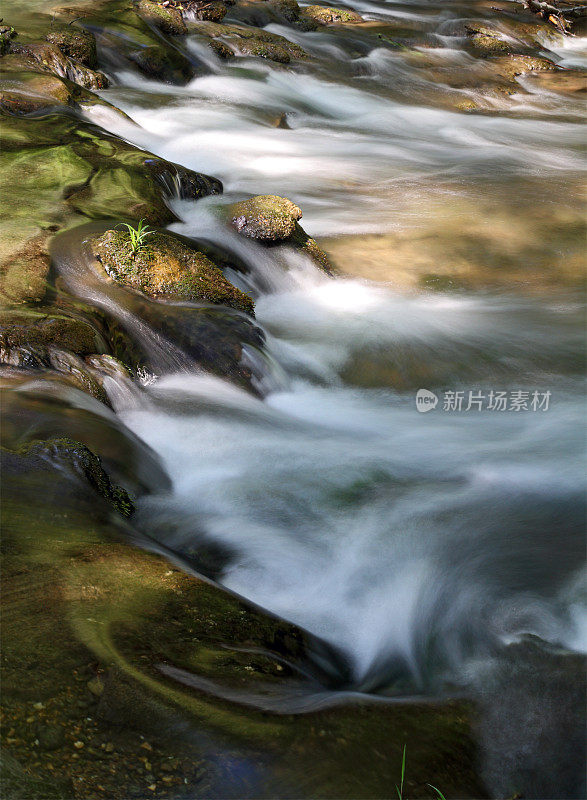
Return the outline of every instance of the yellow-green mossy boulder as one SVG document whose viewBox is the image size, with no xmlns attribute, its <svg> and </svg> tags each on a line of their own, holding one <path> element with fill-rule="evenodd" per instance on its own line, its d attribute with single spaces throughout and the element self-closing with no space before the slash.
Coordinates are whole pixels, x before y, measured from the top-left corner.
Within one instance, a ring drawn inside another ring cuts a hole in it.
<svg viewBox="0 0 587 800">
<path fill-rule="evenodd" d="M 477 25 L 466 25 L 466 33 L 473 48 L 479 55 L 483 56 L 507 53 L 512 53 L 512 45 L 503 36 L 500 32 L 487 26 Z"/>
<path fill-rule="evenodd" d="M 532 72 L 547 71 L 557 70 L 556 65 L 550 60 L 546 58 L 538 56 L 522 55 L 507 55 L 502 57 L 493 57 L 487 60 L 487 64 L 500 76 L 513 81 L 517 76 Z"/>
<path fill-rule="evenodd" d="M 138 14 L 147 22 L 155 26 L 163 33 L 169 35 L 183 35 L 187 34 L 187 28 L 180 10 L 172 6 L 165 6 L 152 0 L 139 0 L 137 8 Z"/>
<path fill-rule="evenodd" d="M 97 68 L 98 63 L 97 58 L 97 49 L 95 36 L 89 31 L 76 26 L 61 24 L 56 25 L 52 24 L 50 29 L 44 38 L 49 42 L 57 46 L 62 53 L 69 58 L 74 60 L 93 70 Z"/>
<path fill-rule="evenodd" d="M 297 222 L 302 216 L 302 210 L 287 198 L 271 195 L 264 195 L 255 197 L 232 204 L 222 210 L 227 215 L 231 225 L 241 234 L 268 246 L 282 244 L 290 246 L 310 257 L 317 266 L 328 274 L 332 274 L 333 268 L 327 256 L 318 245 Z"/>
<path fill-rule="evenodd" d="M 227 208 L 231 223 L 238 232 L 250 238 L 266 241 L 278 241 L 286 239 L 294 233 L 296 223 L 302 216 L 302 210 L 287 198 L 271 195 L 262 195 L 232 204 Z"/>
<path fill-rule="evenodd" d="M 323 26 L 335 24 L 355 24 L 363 22 L 363 18 L 356 12 L 345 9 L 330 7 L 325 7 L 318 5 L 312 5 L 301 9 L 300 18 Z"/>
<path fill-rule="evenodd" d="M 165 233 L 153 232 L 137 252 L 133 253 L 129 231 L 109 230 L 93 242 L 93 250 L 109 276 L 116 281 L 156 299 L 168 299 L 210 303 L 228 306 L 251 315 L 254 315 L 254 304 L 251 298 L 231 284 L 224 276 L 220 268 L 211 261 L 205 254 L 190 247 L 178 239 Z"/>
</svg>

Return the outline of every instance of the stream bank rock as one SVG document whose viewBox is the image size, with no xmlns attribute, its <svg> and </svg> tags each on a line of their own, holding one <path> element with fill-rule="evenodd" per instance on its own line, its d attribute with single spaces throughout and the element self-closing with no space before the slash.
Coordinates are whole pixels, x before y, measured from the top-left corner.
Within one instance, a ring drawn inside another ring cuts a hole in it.
<svg viewBox="0 0 587 800">
<path fill-rule="evenodd" d="M 133 254 L 129 231 L 109 230 L 93 243 L 94 250 L 108 274 L 115 280 L 154 298 L 171 298 L 229 306 L 250 315 L 254 315 L 254 303 L 250 297 L 232 285 L 224 276 L 221 270 L 203 253 L 189 247 L 177 239 L 164 233 L 154 232 L 137 252 Z"/>
<path fill-rule="evenodd" d="M 229 205 L 221 211 L 240 234 L 266 245 L 285 244 L 303 252 L 310 257 L 319 268 L 329 274 L 334 271 L 327 256 L 318 245 L 297 222 L 302 216 L 302 210 L 289 199 L 273 195 L 258 196 Z"/>
</svg>

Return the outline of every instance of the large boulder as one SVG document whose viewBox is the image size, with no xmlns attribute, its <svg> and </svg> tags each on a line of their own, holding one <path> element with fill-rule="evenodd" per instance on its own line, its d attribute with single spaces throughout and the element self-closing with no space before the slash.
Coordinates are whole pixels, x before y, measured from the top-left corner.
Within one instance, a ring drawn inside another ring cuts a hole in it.
<svg viewBox="0 0 587 800">
<path fill-rule="evenodd" d="M 94 250 L 109 276 L 116 281 L 155 298 L 171 298 L 229 306 L 253 316 L 254 304 L 250 297 L 232 285 L 224 276 L 220 268 L 203 253 L 189 247 L 178 239 L 165 233 L 151 232 L 143 245 L 133 252 L 129 230 L 109 230 L 93 242 Z"/>
</svg>

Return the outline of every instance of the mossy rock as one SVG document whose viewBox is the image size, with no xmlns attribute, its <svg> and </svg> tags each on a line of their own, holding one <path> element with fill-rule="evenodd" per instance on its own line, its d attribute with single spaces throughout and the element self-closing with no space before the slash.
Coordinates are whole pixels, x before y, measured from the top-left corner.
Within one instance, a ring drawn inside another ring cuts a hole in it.
<svg viewBox="0 0 587 800">
<path fill-rule="evenodd" d="M 499 76 L 513 81 L 517 76 L 536 71 L 552 71 L 557 69 L 556 65 L 550 60 L 543 57 L 523 55 L 510 55 L 501 57 L 492 57 L 487 59 L 487 65 Z"/>
<path fill-rule="evenodd" d="M 61 25 L 52 25 L 45 38 L 49 42 L 57 46 L 61 52 L 70 58 L 93 70 L 97 68 L 98 63 L 96 41 L 94 35 L 89 31 L 79 27 L 71 25 Z"/>
<path fill-rule="evenodd" d="M 93 125 L 63 114 L 53 113 L 40 117 L 20 117 L 0 113 L 3 146 L 1 155 L 0 196 L 5 199 L 0 208 L 0 298 L 4 303 L 16 304 L 40 302 L 47 292 L 49 273 L 48 243 L 54 231 L 92 219 L 134 219 L 144 217 L 153 225 L 164 225 L 177 219 L 167 203 L 170 197 L 196 198 L 222 192 L 221 182 L 141 150 Z"/>
<path fill-rule="evenodd" d="M 512 52 L 512 44 L 505 39 L 498 31 L 489 27 L 480 25 L 466 25 L 466 34 L 469 38 L 469 42 L 473 50 L 478 54 L 482 56 L 510 53 Z"/>
<path fill-rule="evenodd" d="M 199 21 L 190 23 L 190 31 L 216 39 L 221 38 L 224 45 L 231 49 L 231 55 L 235 50 L 238 55 L 255 56 L 265 58 L 281 63 L 288 63 L 293 59 L 304 59 L 310 56 L 298 45 L 277 34 L 271 32 L 238 25 L 230 25 Z M 223 58 L 229 57 L 223 50 Z"/>
<path fill-rule="evenodd" d="M 67 79 L 87 89 L 104 89 L 109 85 L 109 81 L 103 73 L 95 71 L 70 58 L 63 53 L 58 46 L 50 42 L 36 42 L 24 44 L 16 43 L 11 44 L 10 51 L 3 59 L 11 55 L 21 56 L 22 62 L 22 68 L 37 71 L 50 73 Z"/>
<path fill-rule="evenodd" d="M 82 18 L 84 26 L 90 28 L 95 35 L 100 56 L 115 62 L 120 62 L 121 57 L 148 77 L 168 83 L 183 85 L 190 81 L 198 71 L 204 71 L 205 66 L 192 55 L 188 56 L 176 44 L 169 41 L 161 33 L 153 21 L 149 24 L 142 16 L 139 8 L 123 0 L 103 0 L 88 6 L 73 7 L 60 9 L 61 18 Z"/>
<path fill-rule="evenodd" d="M 68 84 L 62 79 L 53 75 L 27 71 L 3 72 L 0 78 L 0 108 L 14 114 L 24 114 L 40 112 L 59 105 L 68 106 L 73 105 L 73 96 Z"/>
<path fill-rule="evenodd" d="M 147 22 L 155 26 L 163 33 L 167 35 L 183 35 L 187 34 L 187 29 L 181 13 L 178 9 L 171 6 L 166 7 L 152 0 L 139 0 L 137 7 L 139 15 Z"/>
<path fill-rule="evenodd" d="M 5 253 L 0 252 L 0 300 L 5 303 L 16 304 L 35 302 L 42 300 L 46 293 L 50 262 L 47 247 L 50 236 L 50 232 L 40 232 L 28 238 L 23 237 L 15 242 L 16 246 L 12 247 L 8 246 Z"/>
<path fill-rule="evenodd" d="M 296 205 L 286 198 L 273 195 L 265 195 L 255 197 L 232 204 L 226 208 L 225 212 L 234 228 L 243 235 L 257 240 L 273 242 L 286 239 L 292 235 L 295 229 L 296 222 L 302 217 L 302 212 Z"/>
<path fill-rule="evenodd" d="M 211 40 L 208 45 L 219 59 L 223 60 L 227 60 L 235 57 L 236 54 L 234 52 L 230 47 L 223 42 L 216 40 Z"/>
<path fill-rule="evenodd" d="M 45 348 L 54 347 L 70 351 L 79 355 L 87 355 L 107 351 L 106 343 L 100 332 L 87 321 L 60 314 L 58 310 L 35 311 L 27 309 L 25 310 L 0 310 L 0 349 L 9 349 L 26 345 Z"/>
<path fill-rule="evenodd" d="M 237 42 L 238 55 L 259 57 L 279 63 L 288 64 L 291 60 L 291 51 L 298 46 L 289 44 L 285 45 L 279 42 L 264 41 L 258 38 L 251 38 Z M 296 48 L 302 53 L 294 57 L 307 57 L 301 48 Z"/>
<path fill-rule="evenodd" d="M 12 39 L 16 37 L 17 34 L 14 27 L 5 25 L 0 25 L 0 56 L 5 54 L 9 50 Z"/>
<path fill-rule="evenodd" d="M 129 231 L 109 230 L 93 243 L 94 250 L 110 277 L 118 282 L 140 291 L 154 298 L 166 298 L 225 305 L 252 315 L 255 309 L 252 299 L 228 282 L 220 270 L 205 254 L 190 248 L 181 241 L 164 233 L 155 232 L 147 238 L 146 242 L 137 252 L 133 253 Z"/>
<path fill-rule="evenodd" d="M 335 269 L 327 255 L 319 246 L 315 240 L 307 234 L 305 230 L 296 222 L 294 234 L 287 240 L 287 244 L 292 246 L 311 258 L 315 265 L 327 274 L 332 275 L 335 273 Z"/>
<path fill-rule="evenodd" d="M 231 17 L 247 24 L 260 27 L 273 23 L 284 24 L 297 24 L 300 16 L 300 8 L 296 0 L 239 0 L 231 10 Z M 317 26 L 314 22 L 307 27 L 314 30 Z"/>
<path fill-rule="evenodd" d="M 184 4 L 184 8 L 192 18 L 200 20 L 215 22 L 220 23 L 228 12 L 227 4 L 218 0 L 212 0 L 212 2 L 188 2 Z"/>
<path fill-rule="evenodd" d="M 307 21 L 322 26 L 337 24 L 357 24 L 363 22 L 363 18 L 356 12 L 345 9 L 330 7 L 325 7 L 317 5 L 302 7 L 298 18 L 303 21 Z"/>
</svg>

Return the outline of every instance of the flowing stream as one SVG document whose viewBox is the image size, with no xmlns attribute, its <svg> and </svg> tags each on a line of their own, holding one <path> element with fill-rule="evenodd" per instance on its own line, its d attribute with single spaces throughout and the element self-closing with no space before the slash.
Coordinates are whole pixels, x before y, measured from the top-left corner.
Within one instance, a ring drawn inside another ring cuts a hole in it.
<svg viewBox="0 0 587 800">
<path fill-rule="evenodd" d="M 92 120 L 157 154 L 222 179 L 227 200 L 265 192 L 287 196 L 303 208 L 305 230 L 350 248 L 353 275 L 327 277 L 300 256 L 267 249 L 227 231 L 214 214 L 219 198 L 175 202 L 176 231 L 237 253 L 249 272 L 230 276 L 255 297 L 257 322 L 266 334 L 266 355 L 252 352 L 258 396 L 186 365 L 164 364 L 140 391 L 112 396 L 121 419 L 160 454 L 173 482 L 173 491 L 141 499 L 135 523 L 180 555 L 195 552 L 202 543 L 214 543 L 225 554 L 216 578 L 229 588 L 327 640 L 349 660 L 348 689 L 398 696 L 416 693 L 435 695 L 470 687 L 500 649 L 531 634 L 563 649 L 583 651 L 587 645 L 584 586 L 583 477 L 583 322 L 581 298 L 567 274 L 531 293 L 507 286 L 508 269 L 527 269 L 532 285 L 544 236 L 563 254 L 581 216 L 578 177 L 583 168 L 581 107 L 574 99 L 528 77 L 520 79 L 531 91 L 493 102 L 493 113 L 464 113 L 445 107 L 441 75 L 475 73 L 479 60 L 468 54 L 458 28 L 467 18 L 467 3 L 437 2 L 356 2 L 352 6 L 372 20 L 400 20 L 423 35 L 421 49 L 366 48 L 350 28 L 305 33 L 274 24 L 268 28 L 301 44 L 316 60 L 293 68 L 253 59 L 221 63 L 196 34 L 187 45 L 210 69 L 184 88 L 169 87 L 120 71 L 106 97 L 133 118 L 135 125 L 98 106 L 87 112 Z M 447 235 L 484 264 L 483 253 L 504 254 L 499 285 L 405 289 L 395 275 L 396 255 L 390 245 L 373 281 L 364 265 L 359 236 L 419 235 L 423 229 L 431 237 Z M 548 56 L 571 68 L 584 62 L 583 40 L 549 42 Z M 527 392 L 525 411 L 488 409 L 491 392 Z M 430 413 L 418 413 L 416 390 L 435 392 L 440 402 Z M 443 410 L 450 391 L 463 391 L 463 409 Z M 452 90 L 474 100 L 476 77 Z M 548 397 L 548 407 L 531 408 L 533 393 Z M 485 397 L 484 407 L 469 404 L 469 392 Z M 110 297 L 98 303 L 127 317 Z M 284 112 L 289 128 L 272 126 Z"/>
</svg>

